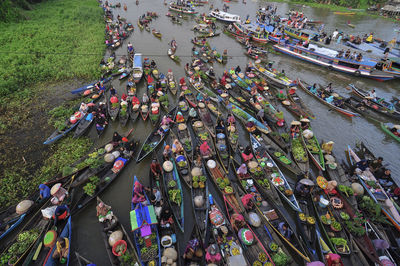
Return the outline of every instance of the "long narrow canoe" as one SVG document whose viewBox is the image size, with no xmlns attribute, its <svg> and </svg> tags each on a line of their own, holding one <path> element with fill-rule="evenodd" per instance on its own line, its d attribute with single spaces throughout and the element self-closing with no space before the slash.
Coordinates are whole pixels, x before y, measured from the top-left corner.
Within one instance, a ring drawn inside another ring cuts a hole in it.
<svg viewBox="0 0 400 266">
<path fill-rule="evenodd" d="M 72 230 L 71 219 L 71 215 L 68 219 L 67 223 L 59 236 L 59 237 L 63 238 L 67 238 L 70 244 L 71 244 Z M 57 260 L 53 259 L 53 255 L 57 248 L 55 243 L 52 248 L 47 257 L 43 265 L 46 266 L 54 266 L 59 265 L 59 262 Z M 68 266 L 69 265 L 71 249 L 70 247 L 68 250 L 67 262 L 64 264 Z"/>
<path fill-rule="evenodd" d="M 266 134 L 270 133 L 271 131 L 269 128 L 249 114 L 237 106 L 231 103 L 230 103 L 226 105 L 225 105 L 227 109 L 232 111 L 235 116 L 240 120 L 241 120 L 243 124 L 245 124 L 250 121 L 254 122 L 254 123 L 258 129 L 262 132 Z"/>
<path fill-rule="evenodd" d="M 88 89 L 94 88 L 97 83 L 103 82 L 104 84 L 108 82 L 113 78 L 111 77 L 107 77 L 109 78 L 99 80 L 99 81 L 94 82 L 89 84 L 76 89 L 71 91 L 72 94 L 77 94 L 82 92 Z"/>
<path fill-rule="evenodd" d="M 281 76 L 278 74 L 272 72 L 264 68 L 259 65 L 255 64 L 254 67 L 257 71 L 261 73 L 264 77 L 266 77 L 271 84 L 279 88 L 286 88 L 295 85 L 295 83 L 291 80 L 285 76 Z"/>
<path fill-rule="evenodd" d="M 105 247 L 109 260 L 110 264 L 114 266 L 123 265 L 123 262 L 120 257 L 114 255 L 112 251 L 112 247 L 110 245 L 108 240 L 110 235 L 117 230 L 122 232 L 122 240 L 126 241 L 127 247 L 126 253 L 133 257 L 136 263 L 140 262 L 139 261 L 134 245 L 125 228 L 119 220 L 115 213 L 110 209 L 112 216 L 112 222 L 106 219 L 102 222 L 99 221 L 101 232 Z M 97 207 L 101 203 L 106 204 L 97 196 Z"/>
<path fill-rule="evenodd" d="M 311 92 L 308 88 L 306 84 L 304 83 L 299 79 L 298 78 L 297 82 L 300 88 L 301 88 L 310 95 L 317 99 L 318 100 L 322 103 L 337 111 L 338 112 L 347 116 L 350 117 L 360 116 L 359 114 L 334 105 L 325 101 L 325 99 L 323 99 L 317 95 Z"/>
<path fill-rule="evenodd" d="M 309 139 L 306 138 L 303 134 L 304 130 L 300 129 L 300 132 L 303 143 L 308 153 L 309 157 L 317 168 L 322 171 L 325 171 L 325 162 L 323 152 L 321 148 L 318 140 L 315 135 L 315 133 L 313 133 L 313 136 Z M 310 124 L 308 128 L 311 132 L 313 132 L 311 126 Z"/>
<path fill-rule="evenodd" d="M 263 147 L 253 135 L 250 135 L 250 139 L 253 151 L 258 162 L 267 174 L 281 196 L 296 212 L 301 212 L 301 210 L 295 196 L 294 197 L 293 191 L 288 182 L 285 176 L 278 167 L 269 154 L 265 147 Z"/>
<path fill-rule="evenodd" d="M 165 132 L 162 128 L 161 130 L 165 133 L 161 135 L 157 133 L 160 129 L 161 128 L 160 123 L 159 123 L 157 127 L 149 134 L 142 146 L 136 160 L 136 164 L 140 162 L 150 154 L 151 154 L 156 147 L 162 142 L 169 132 L 170 128 L 168 127 Z M 175 107 L 167 114 L 171 116 L 172 120 L 173 118 L 174 120 L 175 116 L 176 107 Z"/>
<path fill-rule="evenodd" d="M 398 142 L 400 142 L 400 137 L 396 135 L 392 132 L 391 131 L 386 123 L 381 122 L 380 125 L 381 129 L 387 134 L 392 137 L 392 138 Z"/>
<path fill-rule="evenodd" d="M 80 266 L 85 266 L 89 264 L 94 264 L 93 262 L 87 259 L 81 255 L 77 252 L 75 252 L 76 260 L 77 258 L 78 264 Z"/>
</svg>

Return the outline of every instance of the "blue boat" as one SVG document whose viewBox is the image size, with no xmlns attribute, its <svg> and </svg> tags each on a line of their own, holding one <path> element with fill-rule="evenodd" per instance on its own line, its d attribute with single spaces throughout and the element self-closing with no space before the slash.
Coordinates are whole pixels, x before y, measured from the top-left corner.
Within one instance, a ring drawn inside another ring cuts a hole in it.
<svg viewBox="0 0 400 266">
<path fill-rule="evenodd" d="M 82 92 L 88 89 L 90 89 L 94 87 L 96 83 L 101 82 L 102 80 L 103 84 L 110 82 L 108 81 L 111 81 L 112 77 L 107 77 L 109 78 L 102 79 L 98 81 L 94 82 L 84 86 L 71 91 L 72 94 L 77 94 Z"/>
<path fill-rule="evenodd" d="M 65 264 L 65 265 L 69 265 L 70 256 L 71 246 L 71 238 L 72 234 L 71 221 L 71 215 L 68 219 L 67 223 L 64 228 L 59 237 L 63 238 L 67 238 L 69 242 L 69 247 L 68 251 L 69 251 L 67 259 L 67 261 Z M 52 257 L 56 249 L 56 244 L 54 244 L 50 253 L 46 259 L 44 266 L 52 266 L 59 265 L 59 261 L 58 260 L 54 260 L 53 257 Z"/>
<path fill-rule="evenodd" d="M 9 221 L 4 224 L 1 224 L 1 226 L 5 228 L 8 227 L 0 236 L 0 240 L 16 228 L 24 219 L 26 215 L 26 213 L 23 214 Z"/>
<path fill-rule="evenodd" d="M 134 56 L 134 65 L 132 71 L 132 73 L 133 79 L 135 83 L 139 83 L 143 76 L 143 69 L 142 58 L 142 54 L 138 53 L 137 52 Z"/>
<path fill-rule="evenodd" d="M 157 225 L 158 224 L 154 209 L 154 208 L 150 203 L 150 201 L 144 192 L 147 202 L 147 206 L 145 206 L 141 203 L 133 203 L 131 199 L 130 222 L 134 240 L 136 247 L 137 252 L 140 262 L 142 266 L 147 266 L 152 261 L 156 262 L 153 265 L 161 266 L 161 252 L 159 235 Z M 134 177 L 134 184 L 139 181 L 135 175 Z M 134 185 L 133 186 L 132 193 L 132 199 L 134 195 Z M 152 253 L 150 249 L 155 249 Z M 147 253 L 142 253 L 145 251 Z"/>
<path fill-rule="evenodd" d="M 76 121 L 74 124 L 70 123 L 70 119 L 68 118 L 65 123 L 65 128 L 61 130 L 57 129 L 45 140 L 43 144 L 51 144 L 60 139 L 66 135 L 71 131 L 75 129 L 78 125 L 84 118 L 80 118 L 82 119 Z M 84 114 L 81 115 L 84 116 Z"/>
<path fill-rule="evenodd" d="M 364 58 L 360 61 L 353 60 L 342 57 L 338 57 L 339 52 L 335 50 L 313 44 L 309 44 L 308 48 L 298 45 L 280 43 L 273 46 L 274 50 L 275 50 L 293 57 L 321 66 L 328 68 L 330 70 L 334 70 L 353 75 L 357 77 L 364 77 L 374 79 L 380 81 L 385 81 L 395 79 L 396 75 L 377 69 L 377 62 L 367 58 Z"/>
</svg>

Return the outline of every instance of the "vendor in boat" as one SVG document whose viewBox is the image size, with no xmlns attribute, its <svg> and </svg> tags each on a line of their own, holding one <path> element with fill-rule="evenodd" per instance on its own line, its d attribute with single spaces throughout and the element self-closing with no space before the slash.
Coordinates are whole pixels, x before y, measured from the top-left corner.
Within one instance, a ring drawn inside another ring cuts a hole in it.
<svg viewBox="0 0 400 266">
<path fill-rule="evenodd" d="M 40 184 L 39 187 L 39 191 L 40 193 L 39 198 L 42 199 L 46 199 L 50 197 L 51 196 L 50 192 L 50 188 L 46 185 L 44 184 Z"/>
<path fill-rule="evenodd" d="M 281 222 L 280 224 L 279 222 L 278 229 L 279 231 L 286 239 L 290 240 L 293 234 L 292 230 L 291 230 L 286 222 Z"/>
<path fill-rule="evenodd" d="M 150 66 L 152 66 L 150 67 L 154 69 L 155 67 L 156 69 L 156 64 L 154 60 L 152 60 Z"/>
<path fill-rule="evenodd" d="M 103 222 L 102 223 L 108 220 L 108 221 L 112 221 L 113 217 L 113 213 L 111 209 L 111 206 L 104 204 L 101 200 L 97 206 L 96 205 L 97 216 L 99 220 L 99 222 Z"/>
<path fill-rule="evenodd" d="M 227 121 L 230 126 L 233 125 L 235 125 L 236 121 L 234 115 L 231 113 L 230 113 L 227 118 Z"/>
<path fill-rule="evenodd" d="M 310 125 L 310 120 L 306 118 L 301 118 L 300 120 L 301 124 L 301 128 L 303 131 L 309 129 Z"/>
<path fill-rule="evenodd" d="M 246 178 L 244 177 L 248 176 L 248 172 L 247 167 L 245 163 L 243 163 L 237 170 L 236 172 L 240 179 L 241 178 Z"/>
<path fill-rule="evenodd" d="M 168 203 L 164 201 L 163 200 L 162 211 L 161 209 L 160 220 L 160 224 L 163 225 L 167 224 L 168 223 L 173 223 L 174 219 L 173 221 L 172 213 L 171 209 Z"/>
<path fill-rule="evenodd" d="M 241 69 L 239 65 L 235 68 L 235 73 L 238 74 L 241 72 Z"/>
<path fill-rule="evenodd" d="M 324 153 L 327 154 L 331 154 L 333 149 L 333 145 L 334 143 L 333 141 L 329 141 L 327 142 L 322 144 L 321 147 Z"/>
<path fill-rule="evenodd" d="M 210 245 L 209 246 L 207 249 L 206 256 L 206 260 L 209 265 L 219 265 L 221 261 L 222 258 L 220 253 L 218 251 L 218 247 L 215 243 Z"/>
<path fill-rule="evenodd" d="M 208 141 L 204 141 L 200 146 L 200 153 L 203 158 L 207 158 L 211 156 L 212 152 L 211 148 L 210 147 L 207 142 Z"/>
<path fill-rule="evenodd" d="M 327 93 L 332 93 L 333 92 L 332 83 L 330 83 L 325 87 L 324 91 Z"/>
<path fill-rule="evenodd" d="M 300 128 L 301 122 L 297 121 L 293 121 L 291 122 L 290 133 L 292 137 L 296 137 L 298 136 L 300 132 Z"/>
<path fill-rule="evenodd" d="M 325 258 L 326 258 L 326 261 L 328 266 L 343 266 L 343 261 L 342 263 L 340 255 L 332 253 L 328 253 L 330 254 L 327 254 Z"/>
<path fill-rule="evenodd" d="M 180 154 L 183 153 L 184 150 L 182 145 L 178 139 L 176 139 L 173 141 L 172 148 L 172 152 L 176 154 Z"/>
<path fill-rule="evenodd" d="M 169 160 L 169 157 L 170 159 L 172 155 L 172 151 L 169 145 L 166 145 L 164 148 L 163 152 L 163 156 L 164 160 Z"/>
<path fill-rule="evenodd" d="M 184 259 L 191 260 L 194 258 L 202 258 L 203 256 L 203 251 L 201 247 L 201 243 L 199 239 L 195 238 L 190 240 L 189 240 L 184 252 L 183 257 Z"/>
<path fill-rule="evenodd" d="M 220 133 L 225 133 L 225 127 L 223 121 L 224 120 L 219 120 L 217 123 L 216 127 L 215 128 L 217 134 Z"/>
<path fill-rule="evenodd" d="M 231 217 L 231 219 L 230 221 L 233 229 L 237 232 L 242 228 L 246 226 L 246 223 L 243 216 L 242 215 L 238 213 L 234 213 Z"/>
<path fill-rule="evenodd" d="M 121 151 L 124 156 L 126 157 L 130 157 L 136 149 L 138 142 L 136 142 L 133 140 L 129 142 L 127 138 L 123 138 L 123 146 L 121 147 Z"/>
<path fill-rule="evenodd" d="M 351 52 L 349 48 L 345 53 L 345 56 L 343 56 L 347 59 L 349 59 L 351 54 Z"/>
<path fill-rule="evenodd" d="M 144 203 L 146 200 L 145 193 L 145 189 L 146 189 L 142 184 L 137 181 L 136 181 L 134 185 L 132 201 L 132 203 L 137 204 L 136 209 L 140 206 L 139 205 L 138 203 Z"/>
<path fill-rule="evenodd" d="M 52 257 L 54 259 L 59 259 L 59 260 L 61 264 L 65 264 L 67 261 L 69 254 L 69 249 L 70 245 L 69 240 L 67 237 L 58 237 L 55 245 L 55 249 L 53 254 Z"/>
<path fill-rule="evenodd" d="M 178 123 L 183 123 L 185 121 L 184 117 L 180 111 L 178 111 L 176 116 L 175 121 Z"/>
<path fill-rule="evenodd" d="M 252 151 L 250 146 L 247 146 L 241 154 L 242 157 L 245 162 L 246 162 L 250 161 L 253 157 Z"/>
<path fill-rule="evenodd" d="M 278 90 L 280 91 L 276 94 L 276 98 L 277 96 L 278 100 L 282 100 L 281 101 L 286 99 L 286 96 L 284 92 L 282 91 L 284 90 Z"/>
<path fill-rule="evenodd" d="M 114 146 L 118 145 L 122 142 L 122 138 L 120 134 L 119 133 L 115 131 L 113 135 L 112 142 L 112 143 Z"/>
<path fill-rule="evenodd" d="M 299 181 L 296 185 L 295 191 L 296 195 L 297 195 L 301 197 L 306 197 L 310 192 L 310 187 L 307 185 L 300 182 Z"/>
<path fill-rule="evenodd" d="M 59 222 L 65 220 L 69 217 L 70 213 L 70 211 L 67 205 L 59 205 L 61 206 L 57 206 L 56 210 L 55 208 L 55 212 L 53 215 L 54 222 L 54 226 L 57 226 Z"/>
<path fill-rule="evenodd" d="M 152 192 L 150 199 L 151 204 L 155 206 L 159 206 L 162 199 L 161 193 L 159 189 L 157 187 L 153 187 Z"/>
<path fill-rule="evenodd" d="M 151 164 L 150 165 L 150 169 L 153 176 L 154 178 L 155 176 L 156 180 L 160 180 L 159 179 L 162 174 L 162 168 L 160 164 L 158 163 L 156 159 L 153 159 Z"/>
<path fill-rule="evenodd" d="M 372 89 L 368 94 L 369 99 L 375 101 L 376 101 L 377 97 L 377 95 L 375 89 Z"/>
<path fill-rule="evenodd" d="M 245 194 L 241 199 L 241 201 L 243 205 L 246 210 L 252 210 L 254 208 L 253 195 L 251 194 Z"/>
<path fill-rule="evenodd" d="M 364 159 L 356 163 L 355 167 L 361 170 L 361 171 L 365 171 L 369 166 L 368 161 Z"/>
<path fill-rule="evenodd" d="M 383 165 L 382 166 L 383 159 L 382 157 L 378 157 L 377 159 L 370 161 L 369 162 L 369 170 L 373 173 L 377 172 L 377 171 L 382 169 Z"/>
</svg>

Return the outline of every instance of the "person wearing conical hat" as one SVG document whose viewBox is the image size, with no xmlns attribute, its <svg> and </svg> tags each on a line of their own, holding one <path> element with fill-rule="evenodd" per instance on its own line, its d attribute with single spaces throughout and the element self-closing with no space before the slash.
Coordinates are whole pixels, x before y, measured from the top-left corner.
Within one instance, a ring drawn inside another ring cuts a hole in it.
<svg viewBox="0 0 400 266">
<path fill-rule="evenodd" d="M 334 143 L 333 141 L 329 141 L 327 142 L 322 144 L 321 149 L 322 147 L 323 152 L 327 154 L 331 154 L 333 149 L 333 145 Z"/>
<path fill-rule="evenodd" d="M 290 129 L 290 133 L 292 137 L 295 137 L 299 135 L 300 131 L 300 126 L 302 124 L 298 121 L 292 121 Z"/>
<path fill-rule="evenodd" d="M 310 124 L 310 120 L 306 118 L 301 118 L 300 120 L 301 124 L 301 128 L 303 131 L 307 129 L 309 129 Z"/>
</svg>

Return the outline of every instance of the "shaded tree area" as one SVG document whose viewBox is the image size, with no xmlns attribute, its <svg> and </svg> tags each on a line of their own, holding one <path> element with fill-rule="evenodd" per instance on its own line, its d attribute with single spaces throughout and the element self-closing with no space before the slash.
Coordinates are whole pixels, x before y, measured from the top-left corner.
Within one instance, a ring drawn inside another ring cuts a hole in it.
<svg viewBox="0 0 400 266">
<path fill-rule="evenodd" d="M 17 21 L 21 19 L 25 19 L 25 16 L 23 14 L 23 10 L 31 10 L 32 8 L 32 4 L 38 3 L 46 0 L 1 0 L 0 3 L 0 22 L 10 22 Z"/>
</svg>

